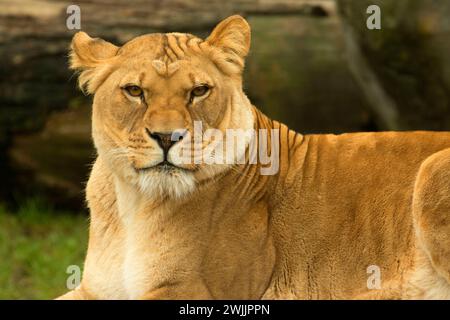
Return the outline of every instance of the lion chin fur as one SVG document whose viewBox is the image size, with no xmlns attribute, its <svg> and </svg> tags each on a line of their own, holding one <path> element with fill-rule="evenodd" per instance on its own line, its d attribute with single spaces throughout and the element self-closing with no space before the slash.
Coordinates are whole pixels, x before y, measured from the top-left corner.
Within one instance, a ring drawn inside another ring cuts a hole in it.
<svg viewBox="0 0 450 320">
<path fill-rule="evenodd" d="M 192 193 L 195 187 L 195 179 L 192 174 L 181 171 L 175 172 L 164 172 L 156 171 L 158 172 L 146 173 L 140 173 L 138 180 L 139 191 L 151 197 L 155 197 L 163 198 L 166 196 L 170 198 L 179 199 L 187 196 Z"/>
<path fill-rule="evenodd" d="M 119 47 L 81 32 L 75 35 L 71 47 L 71 68 L 79 73 L 79 85 L 88 93 L 93 94 L 93 138 L 98 154 L 87 185 L 86 196 L 91 215 L 88 247 L 82 281 L 77 288 L 60 297 L 64 299 L 431 299 L 450 298 L 450 132 L 396 132 L 308 135 L 302 135 L 267 117 L 252 105 L 242 90 L 242 73 L 250 45 L 250 26 L 241 16 L 231 16 L 220 23 L 206 40 L 182 33 L 152 34 L 138 37 Z M 178 167 L 162 167 L 158 165 L 185 142 L 180 140 L 169 148 L 162 143 L 165 135 L 180 127 L 191 133 L 194 121 L 201 121 L 204 129 L 217 128 L 219 134 L 226 134 L 226 129 L 254 129 L 280 133 L 270 141 L 279 143 L 279 169 L 272 175 L 261 175 L 262 164 L 243 163 L 232 165 L 183 164 Z"/>
</svg>

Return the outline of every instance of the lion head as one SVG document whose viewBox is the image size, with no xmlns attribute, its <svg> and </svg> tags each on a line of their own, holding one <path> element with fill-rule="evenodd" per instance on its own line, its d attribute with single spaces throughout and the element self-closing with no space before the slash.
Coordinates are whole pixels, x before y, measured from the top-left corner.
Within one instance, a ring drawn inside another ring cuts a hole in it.
<svg viewBox="0 0 450 320">
<path fill-rule="evenodd" d="M 242 73 L 250 45 L 250 26 L 241 16 L 232 16 L 221 22 L 206 40 L 184 33 L 149 34 L 137 37 L 120 47 L 100 39 L 93 39 L 83 32 L 76 33 L 71 43 L 70 68 L 79 71 L 79 84 L 84 91 L 94 95 L 92 125 L 94 143 L 99 156 L 103 158 L 116 177 L 137 187 L 141 191 L 153 196 L 166 196 L 181 197 L 194 190 L 197 184 L 230 169 L 230 164 L 207 163 L 195 160 L 193 155 L 196 148 L 206 149 L 214 139 L 203 139 L 199 146 L 187 138 L 195 135 L 195 123 L 200 124 L 202 132 L 213 127 L 226 135 L 227 129 L 252 129 L 254 124 L 252 107 L 242 89 Z"/>
</svg>

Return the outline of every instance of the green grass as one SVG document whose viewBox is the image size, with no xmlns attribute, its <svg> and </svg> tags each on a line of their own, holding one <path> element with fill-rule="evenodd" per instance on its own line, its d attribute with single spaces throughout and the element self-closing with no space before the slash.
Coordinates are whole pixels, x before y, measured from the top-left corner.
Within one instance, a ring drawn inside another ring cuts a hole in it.
<svg viewBox="0 0 450 320">
<path fill-rule="evenodd" d="M 57 212 L 37 200 L 31 200 L 24 203 L 22 207 L 16 212 L 12 213 L 0 205 L 0 299 L 52 299 L 67 291 L 66 282 L 69 275 L 66 271 L 68 266 L 75 265 L 82 267 L 87 244 L 88 222 L 86 215 L 80 214 L 76 215 L 64 212 Z"/>
</svg>

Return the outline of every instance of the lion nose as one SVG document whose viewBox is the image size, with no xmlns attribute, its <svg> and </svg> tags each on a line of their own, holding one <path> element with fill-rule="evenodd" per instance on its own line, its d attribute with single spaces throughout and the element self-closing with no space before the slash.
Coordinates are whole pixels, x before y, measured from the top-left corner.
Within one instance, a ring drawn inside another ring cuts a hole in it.
<svg viewBox="0 0 450 320">
<path fill-rule="evenodd" d="M 157 142 L 159 146 L 163 149 L 164 155 L 168 155 L 167 154 L 169 150 L 174 144 L 183 139 L 184 135 L 177 132 L 169 133 L 151 132 L 150 130 L 146 129 L 148 135 Z"/>
</svg>

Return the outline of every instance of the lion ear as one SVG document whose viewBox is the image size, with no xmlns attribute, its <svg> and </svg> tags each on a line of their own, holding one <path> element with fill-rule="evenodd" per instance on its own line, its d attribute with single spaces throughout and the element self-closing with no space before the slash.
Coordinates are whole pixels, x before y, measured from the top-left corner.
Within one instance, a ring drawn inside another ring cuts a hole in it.
<svg viewBox="0 0 450 320">
<path fill-rule="evenodd" d="M 95 67 L 103 63 L 103 60 L 113 58 L 117 53 L 120 48 L 102 39 L 98 38 L 93 39 L 86 32 L 77 32 L 74 36 L 71 43 L 70 64 L 71 69 L 77 70 Z"/>
<path fill-rule="evenodd" d="M 94 39 L 84 32 L 79 32 L 74 35 L 71 43 L 70 52 L 70 69 L 75 70 L 80 72 L 79 79 L 79 84 L 81 89 L 89 93 L 93 93 L 100 84 L 106 79 L 105 72 L 108 68 L 108 61 L 115 56 L 120 48 L 108 42 L 98 38 Z"/>
<path fill-rule="evenodd" d="M 251 34 L 250 26 L 244 18 L 238 15 L 233 15 L 220 22 L 214 29 L 210 35 L 206 40 L 210 45 L 220 48 L 224 52 L 226 61 L 237 64 L 242 69 L 244 65 L 244 60 L 248 53 L 250 48 Z"/>
</svg>

